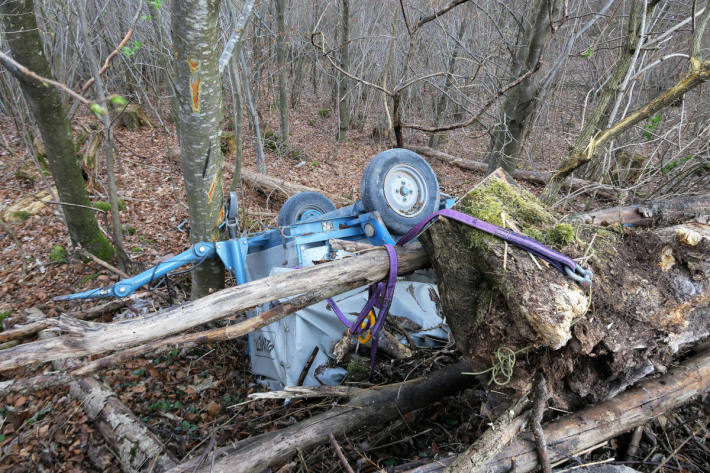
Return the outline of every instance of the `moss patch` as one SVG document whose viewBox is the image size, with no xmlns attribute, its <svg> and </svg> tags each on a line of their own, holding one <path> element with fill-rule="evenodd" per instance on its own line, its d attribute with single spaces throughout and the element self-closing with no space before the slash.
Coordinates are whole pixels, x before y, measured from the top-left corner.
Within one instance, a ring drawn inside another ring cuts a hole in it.
<svg viewBox="0 0 710 473">
<path fill-rule="evenodd" d="M 30 212 L 21 210 L 19 211 L 15 211 L 10 214 L 10 215 L 14 221 L 19 222 L 23 222 L 30 218 L 32 215 Z"/>
<path fill-rule="evenodd" d="M 556 225 L 549 231 L 548 236 L 548 241 L 553 244 L 557 245 L 564 246 L 571 244 L 576 241 L 576 235 L 575 228 L 571 225 L 567 223 L 563 223 Z"/>
<path fill-rule="evenodd" d="M 457 209 L 467 214 L 502 227 L 503 223 L 502 216 L 505 212 L 507 222 L 513 220 L 520 226 L 523 233 L 531 237 L 544 242 L 546 229 L 555 224 L 555 219 L 531 193 L 521 188 L 515 187 L 500 179 L 492 177 L 487 185 L 474 188 L 462 198 L 456 206 Z M 496 238 L 481 231 L 471 232 L 471 247 L 482 247 L 493 241 Z"/>
<path fill-rule="evenodd" d="M 93 207 L 97 209 L 101 210 L 105 212 L 109 212 L 110 210 L 110 203 L 105 201 L 97 201 L 93 203 Z M 119 210 L 125 210 L 127 207 L 125 202 L 123 199 L 119 199 L 118 202 L 118 206 Z"/>
<path fill-rule="evenodd" d="M 96 236 L 89 242 L 83 245 L 86 249 L 97 257 L 105 261 L 109 261 L 114 256 L 115 252 L 113 247 L 106 237 L 102 234 L 97 232 Z"/>
<path fill-rule="evenodd" d="M 67 262 L 67 253 L 65 248 L 61 245 L 57 244 L 50 250 L 49 255 L 49 262 L 59 264 Z"/>
</svg>

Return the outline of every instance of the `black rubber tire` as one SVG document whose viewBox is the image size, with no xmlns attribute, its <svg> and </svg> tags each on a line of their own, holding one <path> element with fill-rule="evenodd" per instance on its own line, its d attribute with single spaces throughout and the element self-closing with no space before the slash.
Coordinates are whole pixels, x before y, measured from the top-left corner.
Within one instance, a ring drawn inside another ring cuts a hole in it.
<svg viewBox="0 0 710 473">
<path fill-rule="evenodd" d="M 393 234 L 400 235 L 404 234 L 423 218 L 438 210 L 440 201 L 440 192 L 437 178 L 431 166 L 420 156 L 410 150 L 396 148 L 379 153 L 368 164 L 363 173 L 361 183 L 361 199 L 365 212 L 378 211 L 387 227 Z M 413 168 L 421 176 L 428 195 L 420 208 L 410 215 L 402 215 L 394 211 L 385 198 L 384 184 L 386 175 L 393 167 L 403 165 Z"/>
<path fill-rule="evenodd" d="M 285 226 L 292 225 L 300 222 L 305 212 L 310 211 L 315 211 L 320 213 L 321 215 L 336 210 L 335 205 L 324 195 L 317 192 L 312 192 L 308 191 L 295 194 L 286 201 L 279 212 L 278 217 L 278 226 Z"/>
</svg>

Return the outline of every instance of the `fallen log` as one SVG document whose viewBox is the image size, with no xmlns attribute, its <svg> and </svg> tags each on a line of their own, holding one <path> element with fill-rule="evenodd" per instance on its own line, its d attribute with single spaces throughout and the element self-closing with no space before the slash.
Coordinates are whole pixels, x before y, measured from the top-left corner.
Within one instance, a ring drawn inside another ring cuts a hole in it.
<svg viewBox="0 0 710 473">
<path fill-rule="evenodd" d="M 131 348 L 88 362 L 70 372 L 59 372 L 47 373 L 30 378 L 9 380 L 0 382 L 0 396 L 12 393 L 25 393 L 65 384 L 80 377 L 154 351 L 166 345 L 182 345 L 188 343 L 209 343 L 234 339 L 266 326 L 281 319 L 294 312 L 325 299 L 364 285 L 364 282 L 357 281 L 350 284 L 317 290 L 293 298 L 256 316 L 236 324 L 157 340 Z"/>
<path fill-rule="evenodd" d="M 199 465 L 197 460 L 191 460 L 172 469 L 170 473 L 202 472 L 231 473 L 262 471 L 269 467 L 284 463 L 300 449 L 305 449 L 328 441 L 328 434 L 338 436 L 367 425 L 380 425 L 398 417 L 404 413 L 426 406 L 475 383 L 475 377 L 460 374 L 469 367 L 466 363 L 460 362 L 434 373 L 426 378 L 359 391 L 346 404 L 336 406 L 329 411 L 283 429 L 255 436 L 227 447 L 216 449 L 213 467 L 209 464 Z"/>
<path fill-rule="evenodd" d="M 241 175 L 243 182 L 261 191 L 267 195 L 276 194 L 286 198 L 290 197 L 301 192 L 317 192 L 325 195 L 333 201 L 337 205 L 343 206 L 350 203 L 348 199 L 330 194 L 327 194 L 318 189 L 284 180 L 276 177 L 254 172 L 247 169 L 241 169 Z"/>
<path fill-rule="evenodd" d="M 101 433 L 117 456 L 125 473 L 138 473 L 142 472 L 161 473 L 166 471 L 175 466 L 176 462 L 175 458 L 167 452 L 161 440 L 147 428 L 145 424 L 129 409 L 119 400 L 115 393 L 102 383 L 91 377 L 86 377 L 70 384 L 70 394 L 75 398 L 80 401 L 87 416 Z"/>
<path fill-rule="evenodd" d="M 166 451 L 162 442 L 138 417 L 119 400 L 115 393 L 103 383 L 91 377 L 85 377 L 69 384 L 70 395 L 79 402 L 89 419 L 101 433 L 121 464 L 122 470 L 126 473 L 162 473 L 175 466 L 177 460 Z M 78 365 L 78 360 L 56 361 L 52 364 L 57 371 Z M 48 339 L 55 338 L 55 334 L 45 331 L 39 335 Z"/>
<path fill-rule="evenodd" d="M 529 391 L 531 374 L 543 370 L 558 407 L 574 410 L 590 402 L 598 402 L 613 396 L 645 376 L 670 364 L 681 348 L 709 336 L 710 329 L 710 226 L 694 223 L 621 235 L 599 226 L 562 223 L 531 194 L 519 187 L 500 171 L 490 175 L 456 204 L 455 209 L 498 225 L 515 221 L 521 231 L 572 257 L 580 258 L 595 273 L 591 291 L 584 289 L 551 266 L 545 266 L 526 252 L 471 227 L 441 217 L 419 238 L 429 254 L 437 276 L 443 311 L 459 348 L 477 372 L 487 369 L 502 359 L 510 365 L 509 376 L 496 375 L 494 381 L 520 392 Z"/>
<path fill-rule="evenodd" d="M 618 436 L 650 421 L 667 411 L 678 407 L 689 401 L 695 396 L 710 391 L 710 350 L 689 359 L 660 378 L 642 381 L 639 385 L 614 398 L 563 417 L 543 425 L 551 463 L 557 463 L 578 455 L 586 450 Z M 537 451 L 532 432 L 526 431 L 506 447 L 480 471 L 491 473 L 526 473 L 535 470 L 538 466 Z M 474 453 L 482 456 L 485 452 L 468 450 L 461 456 L 424 467 L 406 470 L 406 473 L 441 472 L 450 464 L 466 464 Z"/>
<path fill-rule="evenodd" d="M 13 339 L 25 337 L 39 332 L 44 329 L 54 325 L 54 319 L 42 319 L 44 320 L 34 321 L 20 326 L 16 326 L 9 330 L 0 332 L 0 343 Z M 65 315 L 84 320 L 95 318 L 123 307 L 132 299 L 129 298 L 122 298 L 96 306 L 81 312 L 75 312 Z"/>
<path fill-rule="evenodd" d="M 356 281 L 368 284 L 384 279 L 389 269 L 389 258 L 383 247 L 360 255 L 268 277 L 223 290 L 183 305 L 138 318 L 119 321 L 110 324 L 92 323 L 60 316 L 57 327 L 68 333 L 59 337 L 27 343 L 8 349 L 0 351 L 0 372 L 37 362 L 44 362 L 101 353 L 128 348 L 185 331 L 191 328 L 226 317 L 240 311 L 274 300 L 328 287 L 343 286 Z M 419 244 L 396 248 L 399 257 L 398 274 L 404 274 L 428 266 L 428 257 Z"/>
<path fill-rule="evenodd" d="M 572 216 L 569 221 L 605 226 L 618 224 L 629 225 L 649 225 L 666 226 L 682 222 L 699 216 L 710 215 L 710 193 L 705 195 L 687 196 L 675 199 L 650 201 L 646 203 L 602 209 Z"/>
<path fill-rule="evenodd" d="M 488 166 L 486 163 L 460 158 L 429 147 L 409 146 L 407 148 L 423 156 L 436 159 L 458 167 L 462 169 L 480 172 L 488 172 Z M 608 185 L 582 179 L 569 177 L 564 182 L 562 187 L 576 191 L 595 192 L 599 195 L 609 199 L 615 200 L 626 193 L 623 189 Z M 523 180 L 543 185 L 547 184 L 552 177 L 553 172 L 520 170 L 519 169 L 513 172 L 512 176 L 514 179 Z"/>
</svg>

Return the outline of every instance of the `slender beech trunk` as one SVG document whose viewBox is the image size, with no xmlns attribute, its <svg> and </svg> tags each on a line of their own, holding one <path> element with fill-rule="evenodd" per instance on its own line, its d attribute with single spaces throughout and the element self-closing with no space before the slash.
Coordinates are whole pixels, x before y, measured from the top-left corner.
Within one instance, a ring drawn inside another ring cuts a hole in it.
<svg viewBox="0 0 710 473">
<path fill-rule="evenodd" d="M 602 131 L 596 132 L 596 125 L 589 137 L 584 141 L 578 140 L 579 148 L 576 141 L 575 146 L 558 167 L 553 177 L 545 188 L 542 198 L 545 203 L 554 203 L 564 181 L 571 173 L 584 164 L 593 162 L 598 151 L 602 150 L 610 141 L 631 127 L 677 100 L 689 91 L 706 81 L 710 80 L 710 61 L 705 60 L 701 57 L 699 48 L 695 46 L 704 33 L 710 18 L 710 0 L 707 0 L 705 13 L 696 23 L 690 45 L 690 53 L 689 70 L 675 84 L 655 98 L 627 116 Z M 623 66 L 624 57 L 631 63 L 630 50 L 626 49 L 615 70 L 612 79 L 622 80 L 626 75 L 617 70 Z M 634 44 L 633 35 L 639 35 L 630 18 L 627 36 L 627 46 L 631 43 L 634 50 L 638 45 L 639 38 Z M 612 93 L 605 104 L 604 111 L 608 108 L 613 97 Z M 658 2 L 654 1 L 647 6 L 650 11 Z M 601 112 L 597 122 L 601 121 Z"/>
<path fill-rule="evenodd" d="M 230 76 L 233 107 L 235 140 L 236 144 L 235 159 L 235 164 L 232 179 L 230 186 L 230 191 L 234 191 L 236 188 L 241 186 L 241 172 L 243 144 L 243 124 L 242 95 L 243 93 L 238 73 L 235 69 L 235 64 L 231 60 L 228 66 Z"/>
<path fill-rule="evenodd" d="M 339 125 L 337 138 L 338 142 L 344 140 L 350 122 L 348 101 L 347 98 L 347 77 L 341 73 L 338 85 L 338 99 Z M 349 46 L 350 36 L 349 31 L 350 11 L 350 4 L 349 0 L 342 0 L 342 20 L 340 62 L 340 66 L 343 70 L 348 71 L 350 67 Z"/>
<path fill-rule="evenodd" d="M 280 134 L 284 152 L 289 149 L 289 135 L 287 81 L 286 72 L 287 52 L 288 44 L 285 23 L 286 0 L 275 0 L 277 27 L 277 35 L 278 35 L 276 48 L 277 56 L 279 99 L 280 123 Z"/>
<path fill-rule="evenodd" d="M 108 186 L 108 195 L 111 213 L 112 236 L 118 259 L 120 269 L 125 272 L 130 267 L 130 260 L 125 251 L 123 244 L 123 238 L 118 201 L 118 195 L 115 171 L 115 164 L 111 120 L 106 107 L 100 117 L 104 127 L 104 137 L 103 150 L 106 161 L 106 167 Z M 84 9 L 81 4 L 76 4 L 77 10 L 80 22 L 81 33 L 85 42 L 87 55 L 93 78 L 97 100 L 106 106 L 106 93 L 100 73 L 100 64 L 89 38 L 88 33 L 88 25 Z"/>
<path fill-rule="evenodd" d="M 9 66 L 8 68 L 18 80 L 32 114 L 37 123 L 46 151 L 47 158 L 61 201 L 77 205 L 63 206 L 64 215 L 72 241 L 81 245 L 95 255 L 105 260 L 114 256 L 114 249 L 100 231 L 94 212 L 90 208 L 90 203 L 75 150 L 70 123 L 65 114 L 59 94 L 55 88 L 23 75 Z M 33 0 L 7 0 L 0 3 L 0 11 L 3 15 L 4 34 L 13 56 L 17 61 L 42 77 L 51 78 L 52 74 L 43 51 L 42 43 L 34 14 Z"/>
<path fill-rule="evenodd" d="M 253 125 L 255 147 L 257 158 L 257 165 L 261 173 L 266 174 L 267 172 L 259 123 L 259 118 L 256 107 L 252 98 L 248 72 L 243 54 L 240 50 L 239 62 L 242 73 L 242 84 L 246 106 Z"/>
<path fill-rule="evenodd" d="M 220 212 L 223 200 L 222 175 L 221 171 L 223 158 L 220 147 L 220 140 L 222 116 L 222 86 L 218 68 L 219 53 L 216 47 L 219 42 L 218 17 L 220 0 L 177 0 L 172 3 L 172 37 L 175 54 L 174 63 L 176 96 L 176 126 L 181 152 L 181 161 L 189 207 L 192 243 L 219 239 Z M 193 271 L 192 298 L 196 299 L 224 286 L 224 267 L 217 258 L 200 263 Z"/>
<path fill-rule="evenodd" d="M 499 167 L 503 167 L 509 173 L 516 169 L 523 142 L 527 133 L 531 119 L 537 106 L 536 98 L 539 92 L 535 75 L 530 75 L 506 94 L 506 98 L 502 106 L 500 124 L 493 130 L 485 161 L 489 164 L 488 173 L 492 172 Z M 525 33 L 512 64 L 511 75 L 515 78 L 534 68 L 539 64 L 546 42 L 552 33 L 551 22 L 557 17 L 562 2 L 558 0 L 538 0 L 535 5 L 533 22 Z"/>
<path fill-rule="evenodd" d="M 448 74 L 446 77 L 444 87 L 442 93 L 435 101 L 433 123 L 433 127 L 439 127 L 441 116 L 446 107 L 447 97 L 452 85 L 452 79 L 462 39 L 469 22 L 466 18 L 463 18 L 459 26 L 457 37 L 457 41 L 454 47 L 452 54 L 449 59 L 447 68 Z M 438 147 L 442 136 L 443 135 L 435 133 L 430 136 L 428 147 L 436 149 Z"/>
</svg>

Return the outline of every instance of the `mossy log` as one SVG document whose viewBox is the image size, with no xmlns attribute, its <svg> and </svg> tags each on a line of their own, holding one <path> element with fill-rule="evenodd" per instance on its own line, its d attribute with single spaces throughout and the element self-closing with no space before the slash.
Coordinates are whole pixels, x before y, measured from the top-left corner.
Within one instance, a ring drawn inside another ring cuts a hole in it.
<svg viewBox="0 0 710 473">
<path fill-rule="evenodd" d="M 148 126 L 153 129 L 155 126 L 150 119 L 141 105 L 137 104 L 129 104 L 124 108 L 119 108 L 120 115 L 119 116 L 117 122 L 119 126 L 131 130 L 136 130 L 143 126 Z"/>
<path fill-rule="evenodd" d="M 559 406 L 573 408 L 610 397 L 652 372 L 662 371 L 682 347 L 710 335 L 710 228 L 697 222 L 659 229 L 620 234 L 599 226 L 563 223 L 531 194 L 518 186 L 500 170 L 489 176 L 460 200 L 454 209 L 498 225 L 516 229 L 579 261 L 595 273 L 591 290 L 584 289 L 555 269 L 520 249 L 465 225 L 442 218 L 435 223 L 420 237 L 438 276 L 442 307 L 458 346 L 477 371 L 487 370 L 502 358 L 509 363 L 516 359 L 511 378 L 490 370 L 491 380 L 521 391 L 527 390 L 534 373 L 541 369 L 549 381 Z"/>
</svg>

